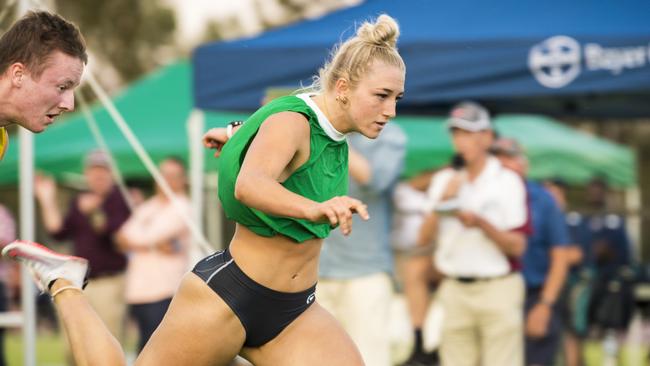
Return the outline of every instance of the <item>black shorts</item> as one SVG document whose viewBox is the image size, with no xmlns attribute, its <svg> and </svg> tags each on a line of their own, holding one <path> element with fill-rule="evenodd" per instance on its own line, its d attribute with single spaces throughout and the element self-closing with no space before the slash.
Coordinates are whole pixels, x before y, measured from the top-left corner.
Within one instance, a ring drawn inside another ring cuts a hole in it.
<svg viewBox="0 0 650 366">
<path fill-rule="evenodd" d="M 246 335 L 244 346 L 249 347 L 258 347 L 273 339 L 286 327 L 309 307 L 314 302 L 316 285 L 304 291 L 293 293 L 279 292 L 260 285 L 246 275 L 237 265 L 228 250 L 224 250 L 211 255 L 198 262 L 192 271 L 207 283 L 210 288 L 218 294 L 237 316 L 245 329 Z"/>
</svg>

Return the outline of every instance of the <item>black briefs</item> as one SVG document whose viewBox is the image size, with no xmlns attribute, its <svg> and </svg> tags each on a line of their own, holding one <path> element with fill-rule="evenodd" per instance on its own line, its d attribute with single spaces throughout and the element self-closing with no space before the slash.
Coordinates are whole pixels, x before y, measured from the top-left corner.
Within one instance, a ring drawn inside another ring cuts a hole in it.
<svg viewBox="0 0 650 366">
<path fill-rule="evenodd" d="M 207 283 L 209 287 L 219 295 L 238 317 L 246 332 L 245 347 L 258 347 L 273 339 L 286 327 L 309 307 L 315 300 L 315 285 L 308 289 L 300 292 L 292 293 L 279 292 L 260 285 L 246 275 L 237 265 L 228 250 L 224 250 L 211 255 L 198 262 L 192 271 Z"/>
</svg>

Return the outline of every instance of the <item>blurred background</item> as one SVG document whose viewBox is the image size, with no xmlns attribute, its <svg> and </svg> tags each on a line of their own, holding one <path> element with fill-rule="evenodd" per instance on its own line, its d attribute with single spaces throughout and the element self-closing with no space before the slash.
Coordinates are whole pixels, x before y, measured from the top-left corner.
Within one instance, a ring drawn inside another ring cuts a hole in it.
<svg viewBox="0 0 650 366">
<path fill-rule="evenodd" d="M 403 180 L 446 166 L 454 153 L 444 123 L 449 107 L 463 99 L 480 102 L 492 113 L 499 134 L 519 140 L 531 162 L 531 179 L 560 181 L 567 193 L 566 211 L 586 215 L 602 212 L 621 218 L 629 240 L 630 262 L 624 264 L 635 272 L 636 298 L 634 336 L 622 350 L 636 356 L 618 359 L 620 364 L 643 365 L 650 337 L 647 319 L 650 300 L 647 286 L 650 257 L 650 41 L 649 3 L 639 0 L 619 2 L 553 1 L 540 2 L 507 0 L 499 2 L 472 0 L 445 2 L 417 0 L 190 0 L 44 0 L 36 1 L 0 0 L 0 32 L 8 28 L 19 15 L 21 7 L 50 9 L 78 25 L 87 42 L 90 58 L 86 73 L 92 73 L 153 161 L 176 155 L 200 173 L 192 182 L 199 190 L 193 217 L 213 248 L 223 248 L 232 234 L 232 224 L 223 218 L 216 195 L 217 160 L 208 151 L 190 152 L 199 142 L 200 131 L 244 119 L 265 101 L 308 84 L 335 43 L 354 34 L 355 24 L 385 12 L 398 19 L 402 33 L 397 45 L 407 65 L 406 95 L 399 105 L 396 121 L 408 138 Z M 107 104 L 97 100 L 97 91 L 85 82 L 78 91 L 77 110 L 34 138 L 36 171 L 54 177 L 60 188 L 59 202 L 63 208 L 70 197 L 87 187 L 82 173 L 84 155 L 100 146 L 96 126 L 127 186 L 149 195 L 154 189 L 153 179 L 107 109 Z M 65 365 L 65 348 L 47 299 L 38 301 L 37 365 Z M 19 218 L 19 143 L 13 126 L 11 144 L 0 166 L 0 202 L 14 218 Z M 397 308 L 401 317 L 394 327 L 395 363 L 400 362 L 408 352 L 408 322 L 403 308 Z M 10 366 L 23 364 L 21 329 L 9 327 L 5 353 Z M 592 365 L 603 364 L 603 339 L 596 337 L 585 343 L 586 361 Z M 8 268 L 7 276 L 10 310 L 20 311 L 18 276 Z M 602 207 L 594 207 L 585 188 L 596 179 L 608 187 Z M 52 241 L 36 214 L 36 239 L 66 249 L 66 243 Z M 126 342 L 134 349 L 133 336 L 126 335 Z"/>
</svg>

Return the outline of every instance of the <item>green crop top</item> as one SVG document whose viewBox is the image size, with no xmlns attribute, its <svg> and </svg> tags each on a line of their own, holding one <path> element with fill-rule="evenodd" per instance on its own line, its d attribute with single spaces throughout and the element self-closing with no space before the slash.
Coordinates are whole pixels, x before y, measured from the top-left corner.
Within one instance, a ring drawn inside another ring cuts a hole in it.
<svg viewBox="0 0 650 366">
<path fill-rule="evenodd" d="M 245 226 L 260 236 L 270 237 L 280 234 L 299 242 L 303 242 L 310 239 L 327 237 L 331 229 L 330 223 L 315 223 L 308 220 L 274 216 L 246 206 L 234 197 L 235 183 L 248 148 L 262 123 L 271 115 L 285 111 L 301 112 L 309 121 L 310 129 L 310 155 L 308 160 L 281 184 L 290 191 L 317 202 L 323 202 L 334 197 L 347 194 L 348 186 L 348 148 L 344 135 L 336 131 L 308 95 L 302 94 L 295 96 L 288 96 L 275 99 L 258 110 L 243 124 L 222 149 L 219 165 L 219 197 L 227 217 Z"/>
</svg>

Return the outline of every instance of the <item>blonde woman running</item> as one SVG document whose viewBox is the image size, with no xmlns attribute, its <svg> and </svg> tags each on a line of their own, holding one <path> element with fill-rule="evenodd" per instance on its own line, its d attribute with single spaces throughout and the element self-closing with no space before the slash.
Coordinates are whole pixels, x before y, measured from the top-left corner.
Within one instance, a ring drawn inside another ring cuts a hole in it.
<svg viewBox="0 0 650 366">
<path fill-rule="evenodd" d="M 362 365 L 363 361 L 353 343 L 333 317 L 318 304 L 314 294 L 318 273 L 318 261 L 323 239 L 335 225 L 346 234 L 350 232 L 353 213 L 368 219 L 366 208 L 362 202 L 346 196 L 348 177 L 348 149 L 344 134 L 357 132 L 374 139 L 395 114 L 397 100 L 404 94 L 405 66 L 395 46 L 399 32 L 397 24 L 390 16 L 382 15 L 373 23 L 361 24 L 355 36 L 340 45 L 330 61 L 320 71 L 313 93 L 279 98 L 262 107 L 240 126 L 221 151 L 219 193 L 226 215 L 238 223 L 228 250 L 215 253 L 202 260 L 185 277 L 162 322 L 138 357 L 135 365 L 226 365 L 238 354 L 257 365 L 287 366 L 322 365 Z M 81 291 L 87 266 L 83 259 L 59 255 L 35 244 L 19 242 L 7 245 L 3 255 L 22 261 L 36 271 L 42 285 L 52 296 L 64 324 L 77 365 L 124 365 L 123 351 L 96 315 Z M 211 130 L 206 135 L 203 142 L 209 147 L 222 147 L 217 141 L 223 130 Z"/>
</svg>

